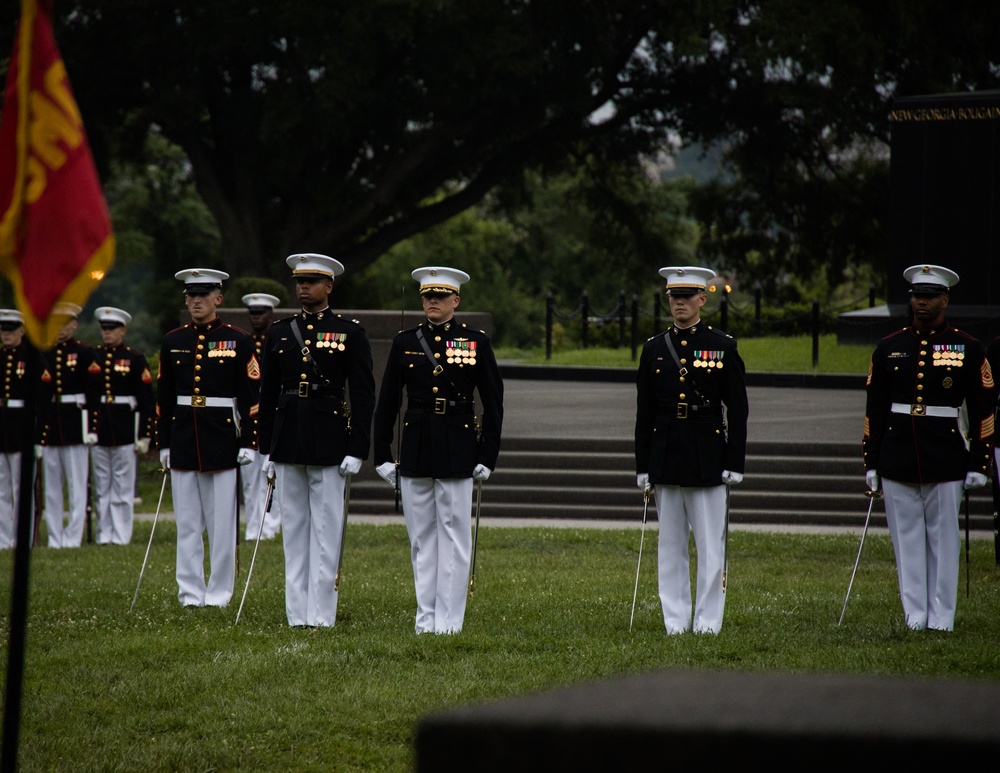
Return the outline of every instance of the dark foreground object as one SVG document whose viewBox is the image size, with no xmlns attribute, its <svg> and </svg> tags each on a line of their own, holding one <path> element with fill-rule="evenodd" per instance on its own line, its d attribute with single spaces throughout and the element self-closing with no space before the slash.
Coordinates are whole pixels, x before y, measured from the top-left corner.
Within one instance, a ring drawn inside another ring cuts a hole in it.
<svg viewBox="0 0 1000 773">
<path fill-rule="evenodd" d="M 416 740 L 417 772 L 466 771 L 643 770 L 683 769 L 684 763 L 745 769 L 746 763 L 819 764 L 827 770 L 839 762 L 847 769 L 877 760 L 891 760 L 894 765 L 921 765 L 954 753 L 953 759 L 974 759 L 969 752 L 991 755 L 977 759 L 996 759 L 1000 744 L 996 723 L 1000 712 L 1000 684 L 970 681 L 726 672 L 666 671 L 578 686 L 430 715 L 419 723 Z"/>
</svg>

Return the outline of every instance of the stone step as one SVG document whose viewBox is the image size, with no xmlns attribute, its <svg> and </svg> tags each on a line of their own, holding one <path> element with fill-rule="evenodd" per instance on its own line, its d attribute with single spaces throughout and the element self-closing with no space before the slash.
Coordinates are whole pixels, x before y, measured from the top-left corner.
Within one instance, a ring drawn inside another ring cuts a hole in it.
<svg viewBox="0 0 1000 773">
<path fill-rule="evenodd" d="M 635 485 L 633 444 L 630 440 L 581 438 L 505 438 L 497 469 L 483 487 L 481 517 L 641 520 L 642 497 Z M 744 482 L 732 490 L 730 518 L 736 523 L 862 526 L 867 512 L 863 466 L 860 456 L 860 442 L 783 442 L 749 443 Z M 352 488 L 352 512 L 363 514 L 389 514 L 394 512 L 394 492 L 366 465 Z M 992 530 L 992 496 L 988 487 L 970 494 L 970 529 Z M 872 513 L 872 525 L 885 526 L 884 505 L 877 501 Z"/>
</svg>

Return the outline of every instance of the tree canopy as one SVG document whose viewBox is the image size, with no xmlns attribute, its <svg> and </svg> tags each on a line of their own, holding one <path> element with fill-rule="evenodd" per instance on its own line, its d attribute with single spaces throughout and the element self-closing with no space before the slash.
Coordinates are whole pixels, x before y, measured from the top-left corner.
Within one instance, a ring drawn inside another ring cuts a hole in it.
<svg viewBox="0 0 1000 773">
<path fill-rule="evenodd" d="M 716 0 L 694 3 L 671 0 L 368 0 L 363 3 L 280 3 L 249 0 L 56 0 L 56 34 L 100 167 L 107 172 L 113 159 L 140 158 L 153 128 L 185 152 L 198 192 L 217 222 L 221 266 L 233 273 L 282 276 L 281 256 L 303 249 L 327 252 L 359 271 L 402 240 L 446 221 L 531 169 L 558 173 L 589 157 L 607 164 L 653 154 L 671 140 L 724 147 L 730 175 L 692 198 L 704 230 L 697 257 L 734 270 L 762 257 L 774 274 L 825 265 L 836 274 L 852 265 L 883 260 L 887 203 L 888 104 L 894 96 L 997 87 L 1000 74 L 992 31 L 1000 28 L 1000 4 L 942 4 L 936 0 L 878 3 L 862 0 Z M 18 7 L 9 2 L 0 12 L 8 51 Z M 628 216 L 609 208 L 607 217 Z"/>
</svg>

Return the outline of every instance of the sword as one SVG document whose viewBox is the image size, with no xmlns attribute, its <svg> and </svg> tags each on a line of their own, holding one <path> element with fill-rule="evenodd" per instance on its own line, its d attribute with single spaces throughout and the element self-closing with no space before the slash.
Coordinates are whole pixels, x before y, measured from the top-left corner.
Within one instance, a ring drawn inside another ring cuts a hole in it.
<svg viewBox="0 0 1000 773">
<path fill-rule="evenodd" d="M 267 486 L 264 507 L 259 526 L 255 546 L 250 565 L 247 579 L 242 596 L 240 605 L 234 625 L 238 624 L 247 594 L 262 533 L 264 522 L 267 514 L 271 508 L 275 480 L 273 476 L 267 479 Z"/>
<path fill-rule="evenodd" d="M 148 559 L 155 532 L 156 525 L 160 512 L 165 491 L 168 470 L 165 467 L 162 471 L 163 477 L 157 508 L 155 513 L 150 536 L 135 592 L 129 612 L 132 611 L 136 602 Z"/>
<path fill-rule="evenodd" d="M 475 529 L 473 543 L 470 578 L 469 583 L 469 594 L 471 597 L 474 593 L 475 571 L 479 527 L 481 504 L 482 480 L 479 480 L 477 490 L 477 502 L 475 524 Z"/>
<path fill-rule="evenodd" d="M 350 501 L 350 488 L 352 476 L 346 476 L 344 499 L 344 509 L 338 563 L 334 586 L 334 592 L 338 592 L 339 588 L 346 536 L 346 531 Z"/>
<path fill-rule="evenodd" d="M 634 618 L 634 613 L 636 602 L 639 577 L 639 572 L 641 565 L 641 560 L 644 538 L 644 533 L 647 520 L 648 506 L 650 492 L 650 488 L 646 487 L 643 494 L 644 500 L 641 532 L 639 552 L 632 606 L 632 611 L 630 617 L 629 631 L 631 632 Z"/>
<path fill-rule="evenodd" d="M 870 498 L 870 502 L 856 559 L 848 587 L 840 617 L 838 621 L 838 626 L 840 626 L 844 618 L 853 583 L 859 564 L 865 539 L 867 533 L 875 499 L 880 496 L 880 492 L 870 490 L 865 493 Z"/>
</svg>

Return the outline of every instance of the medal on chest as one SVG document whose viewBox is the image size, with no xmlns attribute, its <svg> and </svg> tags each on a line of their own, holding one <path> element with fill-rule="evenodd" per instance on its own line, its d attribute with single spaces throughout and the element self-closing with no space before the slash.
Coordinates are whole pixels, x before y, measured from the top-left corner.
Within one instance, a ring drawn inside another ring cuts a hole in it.
<svg viewBox="0 0 1000 773">
<path fill-rule="evenodd" d="M 933 366 L 944 367 L 962 367 L 965 357 L 965 344 L 934 344 L 933 349 L 932 358 Z"/>
<path fill-rule="evenodd" d="M 447 364 L 473 365 L 476 363 L 476 342 L 465 339 L 457 339 L 455 340 L 446 342 L 446 350 Z"/>
<path fill-rule="evenodd" d="M 214 341 L 208 342 L 208 358 L 230 358 L 236 356 L 236 340 L 227 340 L 225 341 Z"/>
<path fill-rule="evenodd" d="M 699 368 L 723 369 L 723 361 L 724 351 L 708 350 L 693 350 L 694 359 L 693 366 Z"/>
<path fill-rule="evenodd" d="M 346 345 L 347 333 L 333 333 L 319 332 L 317 334 L 316 347 L 320 349 L 327 349 L 340 351 L 342 352 L 346 350 Z"/>
</svg>

